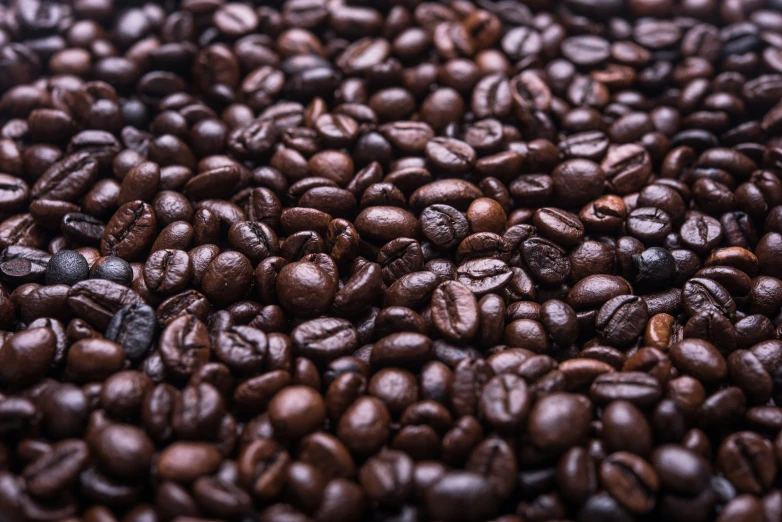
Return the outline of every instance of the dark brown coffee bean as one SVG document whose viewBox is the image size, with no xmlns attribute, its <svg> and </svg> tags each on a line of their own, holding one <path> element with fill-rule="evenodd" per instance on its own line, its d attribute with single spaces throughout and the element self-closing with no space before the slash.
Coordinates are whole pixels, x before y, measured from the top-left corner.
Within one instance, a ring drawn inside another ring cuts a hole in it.
<svg viewBox="0 0 782 522">
<path fill-rule="evenodd" d="M 636 513 L 643 513 L 653 510 L 655 503 L 655 495 L 659 487 L 659 479 L 653 468 L 641 458 L 630 453 L 618 452 L 607 457 L 600 466 L 600 479 L 609 494 L 620 504 L 629 511 Z"/>
<path fill-rule="evenodd" d="M 770 485 L 776 470 L 776 464 L 771 456 L 772 446 L 770 442 L 757 434 L 752 432 L 738 432 L 727 437 L 719 447 L 717 458 L 720 468 L 737 490 L 749 493 L 762 494 Z"/>
<path fill-rule="evenodd" d="M 440 331 L 445 338 L 454 342 L 464 342 L 470 340 L 477 332 L 479 324 L 478 319 L 478 308 L 476 299 L 470 289 L 463 284 L 455 281 L 443 282 L 432 295 L 432 319 L 436 328 Z"/>
<path fill-rule="evenodd" d="M 320 318 L 305 322 L 295 328 L 291 333 L 291 340 L 297 353 L 318 362 L 328 362 L 339 357 L 350 354 L 356 348 L 358 343 L 357 332 L 350 322 L 343 319 L 329 318 Z"/>
<path fill-rule="evenodd" d="M 548 452 L 559 453 L 586 439 L 589 429 L 589 423 L 591 419 L 591 407 L 588 401 L 571 394 L 561 393 L 555 393 L 541 398 L 532 408 L 528 421 L 528 426 L 531 442 L 540 449 Z"/>
<path fill-rule="evenodd" d="M 491 426 L 500 431 L 511 432 L 520 428 L 530 410 L 530 402 L 525 382 L 520 378 L 510 374 L 505 374 L 500 376 L 496 376 L 486 383 L 482 390 L 479 404 L 480 414 Z"/>
<path fill-rule="evenodd" d="M 715 347 L 708 342 L 698 339 L 686 339 L 670 347 L 670 355 L 674 366 L 691 375 L 706 382 L 713 382 L 723 379 L 727 372 L 727 366 L 723 357 Z"/>
<path fill-rule="evenodd" d="M 24 468 L 22 475 L 31 494 L 39 498 L 44 499 L 51 495 L 61 494 L 77 483 L 79 474 L 86 466 L 89 454 L 89 449 L 83 441 L 72 439 L 61 441 L 52 447 L 51 451 L 44 454 Z"/>
<path fill-rule="evenodd" d="M 569 247 L 578 244 L 583 237 L 584 229 L 583 224 L 579 221 L 577 217 L 558 209 L 548 208 L 542 208 L 536 212 L 533 218 L 533 222 L 541 235 L 549 239 L 562 246 Z"/>
<path fill-rule="evenodd" d="M 730 319 L 734 317 L 736 306 L 734 301 L 730 295 L 724 287 L 718 283 L 710 279 L 700 278 L 693 278 L 686 283 L 683 289 L 683 303 L 685 311 L 693 316 L 711 311 L 724 315 Z"/>
<path fill-rule="evenodd" d="M 449 249 L 459 244 L 469 233 L 469 224 L 467 219 L 462 214 L 452 207 L 440 204 L 435 204 L 424 209 L 420 216 L 421 227 L 423 235 L 439 248 L 444 249 Z"/>
<path fill-rule="evenodd" d="M 156 232 L 157 223 L 152 207 L 146 203 L 139 201 L 134 201 L 126 204 L 118 209 L 106 226 L 101 243 L 101 254 L 106 255 L 113 255 L 127 260 L 131 260 L 141 255 L 151 244 Z"/>
<path fill-rule="evenodd" d="M 606 302 L 600 309 L 596 318 L 596 329 L 606 343 L 617 346 L 626 346 L 633 343 L 643 331 L 649 316 L 646 302 L 638 296 L 618 296 Z"/>
</svg>

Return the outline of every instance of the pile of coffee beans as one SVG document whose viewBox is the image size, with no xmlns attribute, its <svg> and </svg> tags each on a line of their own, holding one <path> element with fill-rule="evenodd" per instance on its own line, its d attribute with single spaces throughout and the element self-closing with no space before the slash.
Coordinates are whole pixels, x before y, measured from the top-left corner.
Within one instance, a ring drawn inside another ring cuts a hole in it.
<svg viewBox="0 0 782 522">
<path fill-rule="evenodd" d="M 0 0 L 0 522 L 544 522 L 781 522 L 782 505 L 782 0 Z"/>
</svg>

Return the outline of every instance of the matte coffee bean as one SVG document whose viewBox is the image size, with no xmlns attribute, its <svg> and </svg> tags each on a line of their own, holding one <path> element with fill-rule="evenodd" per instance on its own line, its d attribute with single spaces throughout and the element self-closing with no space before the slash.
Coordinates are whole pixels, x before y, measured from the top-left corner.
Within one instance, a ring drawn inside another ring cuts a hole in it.
<svg viewBox="0 0 782 522">
<path fill-rule="evenodd" d="M 113 341 L 122 346 L 128 358 L 132 360 L 139 360 L 146 356 L 153 343 L 157 322 L 157 316 L 152 308 L 143 304 L 130 304 L 119 309 L 108 324 L 105 334 L 106 339 Z"/>
<path fill-rule="evenodd" d="M 66 250 L 59 252 L 52 256 L 47 265 L 46 270 L 46 281 L 47 285 L 65 284 L 70 286 L 89 277 L 89 265 L 84 257 L 78 252 Z"/>
</svg>

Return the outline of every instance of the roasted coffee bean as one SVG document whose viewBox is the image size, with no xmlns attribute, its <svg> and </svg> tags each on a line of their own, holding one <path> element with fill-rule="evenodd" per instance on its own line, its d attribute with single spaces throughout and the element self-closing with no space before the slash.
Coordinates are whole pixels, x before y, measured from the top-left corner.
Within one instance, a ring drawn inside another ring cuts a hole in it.
<svg viewBox="0 0 782 522">
<path fill-rule="evenodd" d="M 423 253 L 419 242 L 413 239 L 407 238 L 399 238 L 391 241 L 382 247 L 377 256 L 377 261 L 382 268 L 383 280 L 388 284 L 392 284 L 401 277 L 408 274 L 422 270 L 424 263 Z"/>
<path fill-rule="evenodd" d="M 621 505 L 630 512 L 637 513 L 643 513 L 651 511 L 655 504 L 655 495 L 659 487 L 659 479 L 653 468 L 642 458 L 627 452 L 618 452 L 608 456 L 602 463 L 600 467 L 600 479 L 609 494 Z"/>
<path fill-rule="evenodd" d="M 691 317 L 686 324 L 683 331 L 683 335 L 687 337 L 703 339 L 708 341 L 712 344 L 723 354 L 728 354 L 736 349 L 736 332 L 728 318 L 712 309 L 711 311 Z"/>
<path fill-rule="evenodd" d="M 726 375 L 727 367 L 724 358 L 716 348 L 706 341 L 698 339 L 686 339 L 670 347 L 671 362 L 680 370 L 706 382 L 713 382 L 721 380 Z"/>
<path fill-rule="evenodd" d="M 615 400 L 625 400 L 645 409 L 656 403 L 662 395 L 661 382 L 653 375 L 633 370 L 633 366 L 628 364 L 625 368 L 626 371 L 616 373 L 610 372 L 601 374 L 594 379 L 590 388 L 590 397 L 599 402 L 605 403 Z M 642 367 L 637 369 L 647 369 Z"/>
<path fill-rule="evenodd" d="M 583 237 L 584 231 L 584 227 L 577 217 L 569 214 L 558 209 L 546 208 L 542 208 L 536 212 L 533 218 L 533 222 L 537 228 L 539 234 L 551 240 L 560 245 L 568 247 L 578 244 Z"/>
<path fill-rule="evenodd" d="M 484 520 L 493 517 L 497 509 L 497 500 L 488 481 L 479 474 L 463 471 L 454 471 L 447 474 L 429 488 L 425 494 L 426 512 L 434 519 L 449 521 L 461 520 L 472 521 Z M 483 498 L 483 503 L 477 500 Z"/>
<path fill-rule="evenodd" d="M 563 452 L 570 447 L 586 440 L 589 429 L 589 421 L 591 417 L 591 406 L 588 400 L 584 400 L 575 395 L 564 393 L 556 393 L 545 396 L 535 403 L 530 412 L 528 420 L 528 428 L 531 442 L 537 447 L 544 451 L 555 453 Z"/>
<path fill-rule="evenodd" d="M 605 172 L 596 164 L 590 161 L 582 159 L 575 159 L 564 162 L 553 171 L 552 176 L 554 195 L 554 201 L 567 208 L 577 207 L 585 204 L 601 195 L 603 191 L 603 185 L 606 179 Z"/>
<path fill-rule="evenodd" d="M 132 201 L 119 208 L 108 223 L 105 229 L 100 248 L 103 255 L 114 255 L 130 261 L 137 257 L 151 245 L 156 231 L 157 224 L 154 212 L 151 206 L 140 201 Z"/>
<path fill-rule="evenodd" d="M 500 376 L 496 376 L 486 383 L 481 393 L 480 404 L 479 408 L 481 415 L 491 426 L 500 431 L 513 431 L 519 429 L 525 420 L 530 408 L 529 396 L 525 382 L 520 378 L 512 374 L 506 374 Z"/>
<path fill-rule="evenodd" d="M 626 223 L 628 233 L 642 241 L 647 245 L 659 244 L 672 231 L 671 220 L 667 213 L 658 208 L 648 207 L 636 209 L 630 212 L 627 218 Z"/>
<path fill-rule="evenodd" d="M 130 304 L 119 309 L 108 324 L 105 335 L 107 339 L 115 342 L 123 347 L 128 358 L 132 360 L 139 360 L 147 354 L 152 344 L 156 328 L 157 318 L 153 309 L 145 304 Z"/>
<path fill-rule="evenodd" d="M 102 339 L 82 339 L 74 344 L 68 352 L 65 372 L 76 382 L 84 383 L 91 379 L 105 379 L 122 368 L 125 357 L 124 350 L 118 344 Z"/>
<path fill-rule="evenodd" d="M 45 274 L 51 255 L 46 252 L 27 247 L 21 247 L 12 245 L 3 250 L 2 254 L 0 254 L 0 275 L 2 275 L 3 279 L 11 283 L 18 283 L 22 284 L 36 281 L 41 279 Z"/>
<path fill-rule="evenodd" d="M 560 300 L 552 299 L 547 301 L 541 306 L 540 315 L 540 320 L 545 327 L 553 341 L 562 347 L 571 345 L 576 339 L 578 335 L 578 324 L 576 314 L 570 305 Z"/>
<path fill-rule="evenodd" d="M 776 473 L 776 463 L 771 456 L 772 446 L 770 442 L 754 432 L 737 432 L 727 437 L 720 446 L 717 453 L 717 461 L 720 468 L 728 479 L 738 491 L 757 494 L 761 494 L 769 488 Z"/>
<path fill-rule="evenodd" d="M 440 204 L 436 204 L 428 207 L 421 213 L 420 220 L 423 235 L 428 239 L 437 247 L 443 249 L 449 249 L 459 244 L 469 233 L 470 228 L 467 219 L 459 211 L 447 205 Z"/>
<path fill-rule="evenodd" d="M 158 348 L 163 364 L 168 371 L 180 378 L 189 378 L 193 372 L 208 361 L 210 346 L 208 333 L 205 325 L 192 315 L 183 315 L 173 321 L 162 331 Z"/>
<path fill-rule="evenodd" d="M 61 494 L 77 483 L 79 474 L 87 465 L 89 450 L 86 444 L 80 440 L 71 439 L 60 442 L 51 448 L 49 452 L 45 453 L 24 468 L 22 475 L 31 494 L 44 500 L 47 496 Z M 148 466 L 149 462 L 143 463 Z"/>
<path fill-rule="evenodd" d="M 478 319 L 478 307 L 476 299 L 471 290 L 463 284 L 455 281 L 450 281 L 444 283 L 437 288 L 432 295 L 432 320 L 435 326 L 445 338 L 454 342 L 464 342 L 470 340 L 477 332 L 479 324 Z"/>
<path fill-rule="evenodd" d="M 509 282 L 512 277 L 512 272 L 506 263 L 497 259 L 478 258 L 467 262 L 457 268 L 457 280 L 474 293 L 480 295 L 500 290 Z"/>
<path fill-rule="evenodd" d="M 638 296 L 618 296 L 606 302 L 600 309 L 596 317 L 596 328 L 603 341 L 614 346 L 626 346 L 633 343 L 643 331 L 649 316 L 646 302 Z"/>
<path fill-rule="evenodd" d="M 106 279 L 90 279 L 74 284 L 68 292 L 67 303 L 74 314 L 102 330 L 106 328 L 116 312 L 126 305 L 139 304 L 144 304 L 142 297 L 131 289 Z"/>
<path fill-rule="evenodd" d="M 682 295 L 684 308 L 687 313 L 694 316 L 700 314 L 712 311 L 725 316 L 731 319 L 735 316 L 736 305 L 733 299 L 724 287 L 718 283 L 710 279 L 700 278 L 692 278 L 684 286 Z"/>
<path fill-rule="evenodd" d="M 533 278 L 547 285 L 554 285 L 564 282 L 570 276 L 571 264 L 565 250 L 557 244 L 542 238 L 534 237 L 522 242 L 521 249 L 522 258 L 529 269 Z"/>
<path fill-rule="evenodd" d="M 44 376 L 49 366 L 53 362 L 56 352 L 56 339 L 53 331 L 45 327 L 33 328 L 19 332 L 9 337 L 6 341 L 3 349 L 0 353 L 0 358 L 4 361 L 0 377 L 6 382 L 12 385 L 20 385 L 33 384 Z"/>
<path fill-rule="evenodd" d="M 81 151 L 67 156 L 47 169 L 31 188 L 30 193 L 33 199 L 48 199 L 68 201 L 73 201 L 82 196 L 97 179 L 99 166 L 98 161 L 85 151 Z"/>
<path fill-rule="evenodd" d="M 52 285 L 63 284 L 71 286 L 89 277 L 89 265 L 84 256 L 75 251 L 65 250 L 57 253 L 50 258 L 46 268 L 46 285 Z"/>
<path fill-rule="evenodd" d="M 192 277 L 192 264 L 187 253 L 181 250 L 165 249 L 153 252 L 148 259 L 144 266 L 143 275 L 146 286 L 153 291 L 165 295 L 172 294 L 184 289 L 189 283 Z"/>
<path fill-rule="evenodd" d="M 201 281 L 201 288 L 205 295 L 217 305 L 227 305 L 238 299 L 249 289 L 253 275 L 252 266 L 247 257 L 240 253 L 231 251 L 221 253 L 214 257 L 207 267 Z"/>
<path fill-rule="evenodd" d="M 103 222 L 97 219 L 85 214 L 77 212 L 69 212 L 62 217 L 61 222 L 61 229 L 64 236 L 68 239 L 77 243 L 97 244 L 101 239 L 105 231 L 105 226 Z"/>
<path fill-rule="evenodd" d="M 339 357 L 350 354 L 357 347 L 358 339 L 356 330 L 351 323 L 343 319 L 331 318 L 320 318 L 305 322 L 296 327 L 291 333 L 291 340 L 297 354 L 307 357 L 319 362 L 328 362 Z"/>
<path fill-rule="evenodd" d="M 90 273 L 90 277 L 94 279 L 106 279 L 122 285 L 128 286 L 132 283 L 133 277 L 133 272 L 129 263 L 121 258 L 113 256 L 107 256 L 96 261 L 92 267 Z"/>
<path fill-rule="evenodd" d="M 611 520 L 776 521 L 781 515 L 782 412 L 782 186 L 782 63 L 779 0 L 752 1 L 582 0 L 337 3 L 322 0 L 137 2 L 28 0 L 0 6 L 0 355 L 0 520 L 305 520 L 576 521 Z"/>
</svg>

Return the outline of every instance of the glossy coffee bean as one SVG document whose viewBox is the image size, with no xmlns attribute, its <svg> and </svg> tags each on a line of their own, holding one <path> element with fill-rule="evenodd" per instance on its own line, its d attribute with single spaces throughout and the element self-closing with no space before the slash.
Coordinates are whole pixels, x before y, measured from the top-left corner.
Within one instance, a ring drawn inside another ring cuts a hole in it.
<svg viewBox="0 0 782 522">
<path fill-rule="evenodd" d="M 781 518 L 782 400 L 782 182 L 782 64 L 779 1 L 576 0 L 336 3 L 320 0 L 139 2 L 28 0 L 0 6 L 0 469 L 0 520 L 52 520 L 463 521 L 775 521 Z"/>
</svg>

